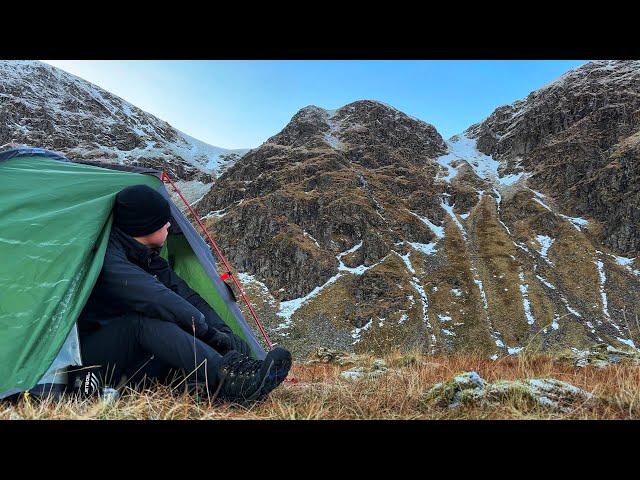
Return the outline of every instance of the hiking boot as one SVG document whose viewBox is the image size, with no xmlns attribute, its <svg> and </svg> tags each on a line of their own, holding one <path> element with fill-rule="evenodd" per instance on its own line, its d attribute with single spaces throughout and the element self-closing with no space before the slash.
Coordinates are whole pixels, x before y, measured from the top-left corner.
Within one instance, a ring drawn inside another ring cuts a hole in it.
<svg viewBox="0 0 640 480">
<path fill-rule="evenodd" d="M 264 360 L 254 360 L 236 351 L 231 351 L 223 357 L 222 364 L 219 369 L 220 381 L 217 391 L 217 396 L 222 400 L 242 404 L 263 399 L 286 378 L 292 363 L 291 354 L 283 348 L 277 347 L 268 353 Z"/>
<path fill-rule="evenodd" d="M 262 394 L 266 396 L 286 379 L 292 364 L 292 357 L 290 352 L 280 347 L 276 347 L 269 352 L 263 362 L 269 365 L 267 372 L 267 377 L 262 388 Z"/>
</svg>

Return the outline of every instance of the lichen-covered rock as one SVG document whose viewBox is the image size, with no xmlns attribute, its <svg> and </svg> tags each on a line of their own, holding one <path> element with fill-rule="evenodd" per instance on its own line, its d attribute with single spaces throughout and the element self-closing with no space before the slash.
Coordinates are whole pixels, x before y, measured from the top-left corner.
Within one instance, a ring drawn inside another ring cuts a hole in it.
<svg viewBox="0 0 640 480">
<path fill-rule="evenodd" d="M 563 362 L 570 363 L 575 366 L 579 367 L 592 366 L 602 368 L 612 365 L 619 364 L 623 364 L 640 365 L 640 351 L 633 349 L 619 349 L 607 344 L 602 343 L 593 346 L 588 350 L 580 350 L 573 348 L 564 352 L 558 356 L 558 361 Z"/>
<path fill-rule="evenodd" d="M 336 364 L 340 366 L 354 365 L 363 361 L 365 357 L 364 356 L 332 349 L 326 347 L 320 346 L 312 354 L 307 362 L 311 364 L 316 363 Z"/>
<path fill-rule="evenodd" d="M 568 383 L 550 378 L 529 379 L 510 381 L 499 381 L 488 385 L 482 399 L 486 403 L 500 403 L 512 399 L 529 401 L 542 407 L 564 412 L 568 411 L 577 405 L 591 400 L 593 395 Z"/>
<path fill-rule="evenodd" d="M 453 408 L 476 399 L 482 395 L 486 385 L 486 381 L 481 378 L 477 372 L 472 371 L 459 374 L 455 376 L 449 381 L 436 384 L 425 394 L 423 400 L 427 403 L 432 403 L 442 407 L 448 407 Z"/>
<path fill-rule="evenodd" d="M 488 383 L 475 372 L 465 372 L 454 377 L 449 381 L 436 384 L 423 395 L 423 402 L 428 405 L 451 408 L 472 404 L 484 406 L 495 406 L 510 401 L 526 402 L 534 406 L 565 412 L 579 404 L 592 400 L 593 395 L 568 383 L 550 378 L 513 380 L 503 380 L 492 383 Z"/>
<path fill-rule="evenodd" d="M 371 365 L 372 366 L 361 366 L 352 368 L 341 373 L 341 378 L 352 380 L 374 379 L 379 378 L 387 373 L 388 369 L 384 360 L 380 359 L 375 359 Z"/>
<path fill-rule="evenodd" d="M 388 368 L 384 359 L 375 359 L 373 362 L 373 369 L 376 370 L 382 370 Z"/>
</svg>

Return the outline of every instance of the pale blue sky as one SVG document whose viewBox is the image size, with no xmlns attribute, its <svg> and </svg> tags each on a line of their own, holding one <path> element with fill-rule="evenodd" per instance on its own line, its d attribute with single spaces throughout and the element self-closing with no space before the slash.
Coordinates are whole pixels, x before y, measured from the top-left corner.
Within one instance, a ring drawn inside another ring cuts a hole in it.
<svg viewBox="0 0 640 480">
<path fill-rule="evenodd" d="M 382 61 L 374 60 L 352 61 L 103 61 L 84 61 L 46 61 L 51 64 L 89 81 L 117 95 L 190 135 L 213 145 L 229 148 L 254 148 L 281 130 L 299 109 L 312 104 L 329 109 L 334 109 L 356 100 L 371 99 L 385 102 L 408 114 L 433 124 L 444 137 L 448 138 L 486 117 L 497 107 L 517 100 L 557 78 L 566 71 L 587 61 L 549 61 L 494 60 Z"/>
</svg>

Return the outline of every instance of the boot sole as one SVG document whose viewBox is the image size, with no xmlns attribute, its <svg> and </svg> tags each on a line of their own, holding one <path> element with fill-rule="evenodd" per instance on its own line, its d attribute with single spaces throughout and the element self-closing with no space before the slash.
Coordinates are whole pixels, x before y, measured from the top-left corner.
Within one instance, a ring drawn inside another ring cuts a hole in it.
<svg viewBox="0 0 640 480">
<path fill-rule="evenodd" d="M 266 376 L 265 377 L 265 382 L 262 383 L 267 385 L 261 386 L 260 392 L 263 397 L 267 395 L 281 384 L 286 378 L 292 365 L 292 360 L 288 360 L 280 365 L 280 366 L 286 373 L 282 379 L 274 378 L 270 380 L 268 384 L 266 382 L 266 380 L 269 380 L 269 375 L 270 371 L 273 366 L 274 362 L 272 362 Z"/>
</svg>

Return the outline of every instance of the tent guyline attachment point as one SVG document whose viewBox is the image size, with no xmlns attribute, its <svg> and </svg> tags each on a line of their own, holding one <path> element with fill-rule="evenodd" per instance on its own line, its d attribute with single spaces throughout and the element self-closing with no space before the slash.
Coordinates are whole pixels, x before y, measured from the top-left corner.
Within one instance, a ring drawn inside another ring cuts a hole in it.
<svg viewBox="0 0 640 480">
<path fill-rule="evenodd" d="M 225 267 L 225 271 L 232 280 L 239 292 L 264 339 L 269 349 L 273 349 L 273 345 L 264 327 L 258 317 L 245 292 L 237 278 L 233 273 L 232 267 L 206 228 L 201 219 L 186 199 L 178 187 L 166 172 L 162 171 L 161 180 L 169 183 L 175 192 L 176 192 L 191 214 L 214 250 L 219 259 Z"/>
</svg>

